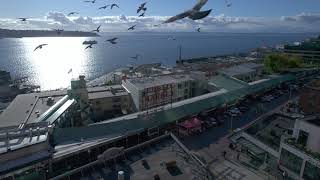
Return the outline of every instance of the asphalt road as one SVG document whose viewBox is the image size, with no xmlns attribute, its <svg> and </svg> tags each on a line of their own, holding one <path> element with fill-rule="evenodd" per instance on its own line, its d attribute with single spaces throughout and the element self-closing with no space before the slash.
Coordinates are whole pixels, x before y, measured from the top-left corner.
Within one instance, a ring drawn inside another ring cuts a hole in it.
<svg viewBox="0 0 320 180">
<path fill-rule="evenodd" d="M 199 135 L 185 137 L 181 139 L 184 144 L 190 149 L 196 151 L 203 148 L 208 147 L 213 143 L 217 142 L 221 138 L 226 136 L 230 132 L 231 126 L 231 117 L 224 118 L 224 123 L 220 126 L 209 129 Z M 282 104 L 289 100 L 289 93 L 288 93 L 276 98 L 270 102 L 263 103 L 258 100 L 251 103 L 248 110 L 239 117 L 234 117 L 232 121 L 232 125 L 233 129 L 241 128 L 242 127 L 257 119 L 261 115 L 273 110 Z M 293 94 L 291 98 L 296 97 Z M 218 117 L 218 119 L 220 118 L 222 117 Z"/>
</svg>

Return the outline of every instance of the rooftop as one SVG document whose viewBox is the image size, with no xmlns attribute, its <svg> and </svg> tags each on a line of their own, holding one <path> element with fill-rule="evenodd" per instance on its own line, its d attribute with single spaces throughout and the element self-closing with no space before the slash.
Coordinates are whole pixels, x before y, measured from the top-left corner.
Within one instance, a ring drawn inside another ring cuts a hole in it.
<svg viewBox="0 0 320 180">
<path fill-rule="evenodd" d="M 91 179 L 92 177 L 95 179 L 106 179 L 115 180 L 117 179 L 118 171 L 124 171 L 125 177 L 132 180 L 147 180 L 154 179 L 155 176 L 159 176 L 160 179 L 173 180 L 193 180 L 194 178 L 205 177 L 206 171 L 199 165 L 197 161 L 192 158 L 187 149 L 179 142 L 169 136 L 167 136 L 158 140 L 152 141 L 145 144 L 140 144 L 131 148 L 124 150 L 125 158 L 119 158 L 116 160 L 112 160 L 105 162 L 108 166 L 104 166 L 102 162 L 96 161 L 95 168 L 88 168 L 89 172 L 80 179 Z M 78 176 L 82 176 L 79 172 Z"/>
<path fill-rule="evenodd" d="M 124 96 L 130 94 L 120 85 L 116 85 L 118 86 L 102 87 L 88 88 L 89 94 L 88 93 L 89 99 L 98 99 L 111 97 L 120 96 Z"/>
<path fill-rule="evenodd" d="M 257 122 L 245 130 L 248 134 L 256 138 L 265 144 L 266 144 L 276 150 L 280 147 L 281 135 L 283 135 L 285 131 L 293 129 L 295 121 L 295 120 L 288 117 L 277 114 L 273 114 Z"/>
<path fill-rule="evenodd" d="M 316 115 L 308 116 L 302 119 L 302 120 L 317 126 L 320 127 L 320 115 L 318 114 Z"/>
<path fill-rule="evenodd" d="M 223 74 L 225 74 L 229 76 L 233 76 L 240 75 L 244 74 L 251 73 L 255 72 L 255 70 L 244 66 L 238 65 L 239 66 L 235 66 L 225 69 L 221 70 L 220 72 Z"/>
<path fill-rule="evenodd" d="M 255 69 L 258 68 L 262 68 L 263 66 L 262 64 L 250 63 L 246 63 L 242 64 L 221 70 L 220 72 L 229 76 L 234 76 L 244 74 L 255 72 Z"/>
<path fill-rule="evenodd" d="M 209 81 L 209 84 L 212 85 L 216 86 L 216 87 L 225 89 L 230 91 L 233 90 L 242 88 L 247 86 L 249 85 L 245 83 L 233 78 L 228 77 L 221 75 L 220 75 L 212 77 Z"/>
<path fill-rule="evenodd" d="M 0 116 L 0 127 L 11 126 L 18 125 L 25 122 L 31 123 L 35 121 L 40 115 L 48 110 L 52 105 L 58 101 L 63 98 L 64 95 L 61 95 L 53 91 L 53 93 L 51 94 L 47 92 L 43 93 L 38 93 L 18 95 L 14 100 L 3 112 Z M 53 104 L 47 103 L 48 97 L 52 97 L 53 99 Z"/>
<path fill-rule="evenodd" d="M 38 93 L 24 94 L 18 95 L 10 104 L 0 115 L 0 127 L 2 127 L 18 125 L 25 122 L 30 123 L 37 122 L 37 118 L 41 116 L 41 115 L 52 107 L 63 98 L 67 94 L 67 90 L 46 91 Z M 91 87 L 87 87 L 89 94 L 89 99 L 97 99 L 115 96 L 120 96 L 128 94 L 120 84 L 115 86 Z M 52 103 L 48 103 L 49 98 L 52 99 Z"/>
<path fill-rule="evenodd" d="M 126 80 L 128 81 L 135 85 L 137 88 L 142 89 L 158 86 L 169 84 L 173 84 L 182 82 L 194 80 L 188 75 L 172 75 L 168 76 L 168 75 L 166 76 L 148 77 L 142 78 L 138 78 Z"/>
</svg>

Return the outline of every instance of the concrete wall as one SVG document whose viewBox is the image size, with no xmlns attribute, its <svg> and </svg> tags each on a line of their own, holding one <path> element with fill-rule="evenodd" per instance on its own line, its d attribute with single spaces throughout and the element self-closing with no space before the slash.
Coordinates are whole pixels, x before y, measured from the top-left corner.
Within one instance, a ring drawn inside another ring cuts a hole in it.
<svg viewBox="0 0 320 180">
<path fill-rule="evenodd" d="M 309 133 L 308 139 L 307 142 L 307 148 L 315 152 L 320 152 L 320 127 L 307 122 L 308 121 L 301 120 L 297 120 L 295 124 L 294 130 L 294 134 L 293 134 L 296 139 L 299 137 L 299 131 L 302 130 L 308 133 Z"/>
<path fill-rule="evenodd" d="M 99 99 L 96 99 L 90 100 L 90 104 L 92 105 L 94 114 L 98 117 L 103 117 L 106 111 L 107 112 L 113 111 L 115 110 L 119 110 L 123 109 L 124 110 L 131 111 L 130 107 L 131 105 L 131 100 L 129 96 L 130 95 L 122 95 L 124 96 L 119 96 L 107 97 Z"/>
<path fill-rule="evenodd" d="M 0 164 L 5 162 L 17 159 L 24 157 L 25 157 L 34 153 L 49 149 L 49 145 L 47 141 L 44 141 L 46 142 L 36 144 L 34 145 L 28 146 L 17 150 L 13 150 L 11 151 L 0 155 Z"/>
<path fill-rule="evenodd" d="M 137 110 L 141 109 L 140 105 L 142 93 L 140 90 L 131 83 L 128 81 L 122 81 L 122 85 L 130 94 L 134 105 Z"/>
</svg>

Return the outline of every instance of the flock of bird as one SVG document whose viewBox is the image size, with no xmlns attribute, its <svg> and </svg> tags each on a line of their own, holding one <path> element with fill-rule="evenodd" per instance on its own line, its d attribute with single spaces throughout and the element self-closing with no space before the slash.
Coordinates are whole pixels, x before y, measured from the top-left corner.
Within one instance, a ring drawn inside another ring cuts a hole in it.
<svg viewBox="0 0 320 180">
<path fill-rule="evenodd" d="M 202 19 L 206 17 L 211 13 L 212 9 L 201 11 L 202 7 L 209 1 L 207 0 L 197 0 L 197 3 L 190 9 L 171 17 L 166 20 L 160 24 L 153 26 L 160 26 L 163 24 L 171 23 L 181 19 L 188 18 L 192 20 L 198 20 Z M 145 2 L 138 6 L 136 13 L 140 15 L 137 17 L 144 17 L 147 10 L 147 6 L 146 8 L 147 3 Z M 110 7 L 111 10 L 116 7 L 116 8 L 120 8 L 118 4 L 114 3 L 110 4 L 99 7 L 98 10 L 102 10 L 106 9 Z M 93 48 L 93 45 L 98 43 L 95 41 L 90 41 L 82 44 L 88 45 L 84 49 L 89 49 Z M 116 37 L 109 39 L 105 41 L 111 44 L 117 44 L 117 40 L 120 39 Z M 43 47 L 49 45 L 47 44 L 40 44 L 33 50 L 35 51 L 43 48 Z M 95 4 L 97 0 L 86 0 L 82 2 Z M 99 33 L 100 31 L 101 25 L 100 25 L 95 29 L 91 31 L 94 32 Z M 131 31 L 135 30 L 135 29 L 137 25 L 133 25 L 126 30 Z M 56 34 L 60 34 L 65 30 L 61 29 L 52 29 L 58 33 Z M 77 15 L 80 13 L 76 12 L 71 12 L 66 15 L 68 16 Z M 231 3 L 227 0 L 225 0 L 227 8 L 231 6 Z M 130 58 L 137 60 L 140 55 L 137 54 L 136 56 Z M 26 21 L 29 19 L 27 18 L 17 18 L 22 21 Z M 173 36 L 167 40 L 176 40 Z M 196 31 L 199 32 L 201 31 L 201 28 L 197 28 Z"/>
</svg>

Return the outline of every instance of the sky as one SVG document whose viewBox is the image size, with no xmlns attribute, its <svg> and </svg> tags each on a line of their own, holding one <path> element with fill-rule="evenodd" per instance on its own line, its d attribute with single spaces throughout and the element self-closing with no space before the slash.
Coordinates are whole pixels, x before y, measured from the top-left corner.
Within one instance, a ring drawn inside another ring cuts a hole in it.
<svg viewBox="0 0 320 180">
<path fill-rule="evenodd" d="M 97 0 L 95 4 L 89 3 L 85 3 L 81 0 L 2 0 L 2 4 L 0 7 L 0 28 L 17 29 L 43 29 L 60 28 L 68 30 L 78 30 L 89 31 L 101 24 L 103 32 L 125 32 L 130 25 L 137 25 L 136 31 L 158 31 L 163 32 L 190 31 L 194 31 L 195 28 L 200 27 L 205 31 L 212 32 L 320 32 L 320 0 L 209 0 L 202 10 L 212 9 L 213 10 L 209 17 L 198 21 L 193 21 L 187 18 L 176 22 L 158 27 L 152 26 L 162 22 L 169 17 L 190 8 L 195 4 L 196 0 Z M 143 2 L 147 2 L 147 8 L 146 17 L 142 18 L 138 18 L 136 12 L 137 7 Z M 116 3 L 121 7 L 118 9 L 97 10 L 98 8 L 111 3 Z M 76 11 L 81 14 L 67 18 L 66 14 L 72 11 Z M 27 22 L 22 22 L 16 19 L 20 17 L 27 17 L 32 18 Z M 233 4 L 230 8 L 226 6 L 226 1 Z"/>
</svg>

